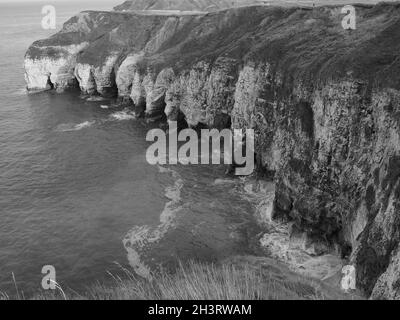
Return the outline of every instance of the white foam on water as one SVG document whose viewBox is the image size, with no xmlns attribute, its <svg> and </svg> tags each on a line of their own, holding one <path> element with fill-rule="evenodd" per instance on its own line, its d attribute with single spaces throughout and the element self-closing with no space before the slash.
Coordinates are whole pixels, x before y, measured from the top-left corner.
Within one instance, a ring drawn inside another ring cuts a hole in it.
<svg viewBox="0 0 400 320">
<path fill-rule="evenodd" d="M 141 256 L 141 252 L 147 247 L 160 241 L 171 229 L 175 227 L 176 214 L 182 209 L 181 198 L 181 191 L 184 185 L 184 182 L 180 176 L 179 173 L 171 169 L 159 166 L 159 172 L 163 174 L 171 174 L 175 180 L 174 185 L 168 186 L 165 190 L 165 196 L 172 201 L 169 201 L 165 206 L 160 216 L 160 224 L 154 227 L 148 226 L 136 226 L 128 233 L 123 242 L 128 254 L 128 259 L 130 264 L 138 275 L 151 280 L 151 268 L 146 265 Z"/>
<path fill-rule="evenodd" d="M 152 277 L 150 268 L 146 266 L 146 265 L 141 259 L 141 257 L 138 252 L 128 246 L 124 244 L 126 249 L 128 253 L 128 260 L 130 265 L 134 270 L 136 274 L 146 279 L 152 280 Z"/>
<path fill-rule="evenodd" d="M 85 97 L 83 97 L 87 100 L 85 101 L 92 102 L 96 102 L 103 101 L 106 99 L 100 96 L 91 96 L 87 98 Z"/>
<path fill-rule="evenodd" d="M 340 273 L 343 266 L 343 262 L 338 255 L 330 254 L 326 254 L 319 256 L 314 256 L 309 254 L 301 243 L 292 240 L 290 234 L 288 227 L 282 225 L 274 227 L 274 229 L 264 234 L 260 241 L 262 247 L 270 253 L 271 257 L 286 264 L 293 271 L 308 277 L 320 280 L 326 280 L 335 276 Z"/>
<path fill-rule="evenodd" d="M 78 124 L 68 123 L 58 125 L 56 129 L 54 129 L 58 132 L 69 132 L 78 131 L 92 127 L 93 125 L 97 123 L 99 125 L 104 123 L 108 121 L 113 121 L 117 120 L 118 121 L 131 120 L 136 119 L 136 117 L 133 112 L 129 111 L 131 110 L 126 109 L 126 110 L 118 112 L 116 112 L 112 114 L 106 119 L 96 121 L 94 120 L 90 121 L 86 121 Z M 109 106 L 105 105 L 104 105 L 99 106 L 103 109 L 109 109 Z"/>
<path fill-rule="evenodd" d="M 110 119 L 111 118 L 114 120 L 122 121 L 127 120 L 136 120 L 137 118 L 134 112 L 131 111 L 127 109 L 125 109 L 125 110 L 117 112 L 114 113 L 110 115 Z"/>
<path fill-rule="evenodd" d="M 71 123 L 63 124 L 57 126 L 56 131 L 59 132 L 69 132 L 78 131 L 91 127 L 94 123 L 95 125 L 95 121 L 85 121 L 85 122 L 78 124 L 69 124 Z"/>
<path fill-rule="evenodd" d="M 260 243 L 263 249 L 266 250 L 271 257 L 287 265 L 293 271 L 311 278 L 322 280 L 328 279 L 340 273 L 343 263 L 339 256 L 332 254 L 327 254 L 319 256 L 312 255 L 306 248 L 306 238 L 302 239 L 301 238 L 293 239 L 291 235 L 290 228 L 288 224 L 275 221 L 272 218 L 275 196 L 275 187 L 273 183 L 269 183 L 247 179 L 242 179 L 243 185 L 243 190 L 241 196 L 255 205 L 255 213 L 257 221 L 268 230 L 260 239 Z"/>
<path fill-rule="evenodd" d="M 183 179 L 175 177 L 176 179 L 174 186 L 167 187 L 165 191 L 165 196 L 172 201 L 167 203 L 163 211 L 160 216 L 160 220 L 163 225 L 171 227 L 174 225 L 174 221 L 176 217 L 176 213 L 181 209 L 180 200 L 181 202 L 181 191 L 184 185 Z"/>
<path fill-rule="evenodd" d="M 15 91 L 14 94 L 16 96 L 21 96 L 29 94 L 29 91 L 24 87 L 22 88 L 21 88 Z"/>
<path fill-rule="evenodd" d="M 48 89 L 30 89 L 29 91 L 25 89 L 26 90 L 22 89 L 20 90 L 22 91 L 16 91 L 16 95 L 23 95 L 27 94 L 30 95 L 34 95 L 41 94 L 41 93 L 49 91 Z"/>
</svg>

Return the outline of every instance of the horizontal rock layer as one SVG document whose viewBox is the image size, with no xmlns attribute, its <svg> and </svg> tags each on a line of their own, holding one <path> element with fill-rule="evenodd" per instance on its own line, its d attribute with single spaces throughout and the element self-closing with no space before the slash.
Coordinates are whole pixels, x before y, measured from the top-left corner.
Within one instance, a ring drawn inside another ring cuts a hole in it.
<svg viewBox="0 0 400 320">
<path fill-rule="evenodd" d="M 27 52 L 25 65 L 28 89 L 54 88 L 63 90 L 79 85 L 82 91 L 92 94 L 117 95 L 124 101 L 143 109 L 151 116 L 166 113 L 169 120 L 176 120 L 182 114 L 190 126 L 205 125 L 212 127 L 254 128 L 256 135 L 256 148 L 259 167 L 276 181 L 275 217 L 293 222 L 295 229 L 305 233 L 312 239 L 328 248 L 339 245 L 343 254 L 357 267 L 358 286 L 367 294 L 377 298 L 399 297 L 400 179 L 400 6 L 396 4 L 382 4 L 374 6 L 357 6 L 357 30 L 345 31 L 341 24 L 341 7 L 300 8 L 254 7 L 233 9 L 206 14 L 145 15 L 123 12 L 83 12 L 66 23 L 62 31 L 49 39 L 35 42 Z"/>
</svg>

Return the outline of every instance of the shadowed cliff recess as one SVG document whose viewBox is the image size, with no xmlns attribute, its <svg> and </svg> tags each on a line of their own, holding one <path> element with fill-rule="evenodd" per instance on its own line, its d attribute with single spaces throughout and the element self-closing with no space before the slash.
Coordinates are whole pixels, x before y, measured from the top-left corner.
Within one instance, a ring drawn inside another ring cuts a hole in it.
<svg viewBox="0 0 400 320">
<path fill-rule="evenodd" d="M 181 114 L 190 126 L 218 127 L 222 118 L 234 128 L 250 128 L 255 130 L 258 166 L 274 178 L 276 184 L 274 218 L 293 224 L 293 234 L 303 235 L 318 248 L 316 255 L 338 250 L 357 270 L 357 285 L 366 294 L 375 298 L 400 299 L 400 214 L 400 3 L 382 3 L 375 5 L 356 5 L 357 25 L 356 30 L 344 30 L 341 23 L 343 17 L 342 6 L 273 6 L 258 5 L 207 12 L 145 12 L 135 11 L 149 8 L 158 10 L 157 1 L 135 1 L 123 5 L 114 12 L 83 12 L 66 22 L 61 32 L 48 39 L 35 42 L 29 49 L 25 59 L 26 81 L 29 90 L 53 89 L 60 91 L 77 88 L 88 94 L 119 97 L 123 104 L 145 110 L 150 117 L 165 113 L 169 121 L 176 121 Z M 191 5 L 183 10 L 212 11 L 194 1 L 188 1 Z"/>
</svg>

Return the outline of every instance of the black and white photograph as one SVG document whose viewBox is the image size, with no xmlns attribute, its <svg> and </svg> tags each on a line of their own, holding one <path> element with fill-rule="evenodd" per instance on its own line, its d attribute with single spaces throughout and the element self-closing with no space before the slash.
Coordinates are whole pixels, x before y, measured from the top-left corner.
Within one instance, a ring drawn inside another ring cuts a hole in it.
<svg viewBox="0 0 400 320">
<path fill-rule="evenodd" d="M 223 316 L 249 319 L 266 312 L 269 301 L 347 301 L 400 300 L 400 1 L 348 0 L 127 0 L 0 0 L 0 305 L 15 301 L 130 301 L 142 319 L 212 319 Z"/>
</svg>

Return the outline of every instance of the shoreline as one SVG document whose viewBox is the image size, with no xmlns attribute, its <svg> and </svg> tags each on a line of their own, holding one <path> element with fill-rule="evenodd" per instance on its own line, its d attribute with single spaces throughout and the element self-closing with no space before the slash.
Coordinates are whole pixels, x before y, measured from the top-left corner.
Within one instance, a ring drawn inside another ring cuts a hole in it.
<svg viewBox="0 0 400 320">
<path fill-rule="evenodd" d="M 234 186 L 242 190 L 237 194 L 250 203 L 254 210 L 252 218 L 259 231 L 252 236 L 248 234 L 255 233 L 253 229 L 242 230 L 243 234 L 247 234 L 249 245 L 249 254 L 260 261 L 264 259 L 273 261 L 284 266 L 295 274 L 319 281 L 341 291 L 340 282 L 342 278 L 342 269 L 345 265 L 345 260 L 341 259 L 338 252 L 317 253 L 313 243 L 309 243 L 305 235 L 294 235 L 290 230 L 290 224 L 272 220 L 272 214 L 275 188 L 273 182 L 261 179 L 256 176 L 249 178 L 217 178 L 213 185 L 226 186 Z M 145 243 L 162 242 L 167 233 L 174 228 L 172 220 L 168 219 L 159 226 L 155 228 L 139 226 L 131 230 L 124 241 L 124 246 L 128 252 L 130 264 L 140 277 L 151 279 L 151 267 L 145 266 L 138 251 L 132 249 L 132 239 L 142 239 L 133 242 Z M 179 174 L 168 166 L 159 173 L 169 173 L 173 172 L 173 176 L 182 182 L 175 182 L 175 188 L 177 183 L 183 187 L 184 183 Z M 182 201 L 179 195 L 179 199 L 167 197 L 172 200 L 166 204 L 166 208 Z M 220 260 L 216 263 L 235 260 L 239 255 L 233 255 Z M 168 227 L 164 227 L 164 223 L 168 223 Z"/>
</svg>

